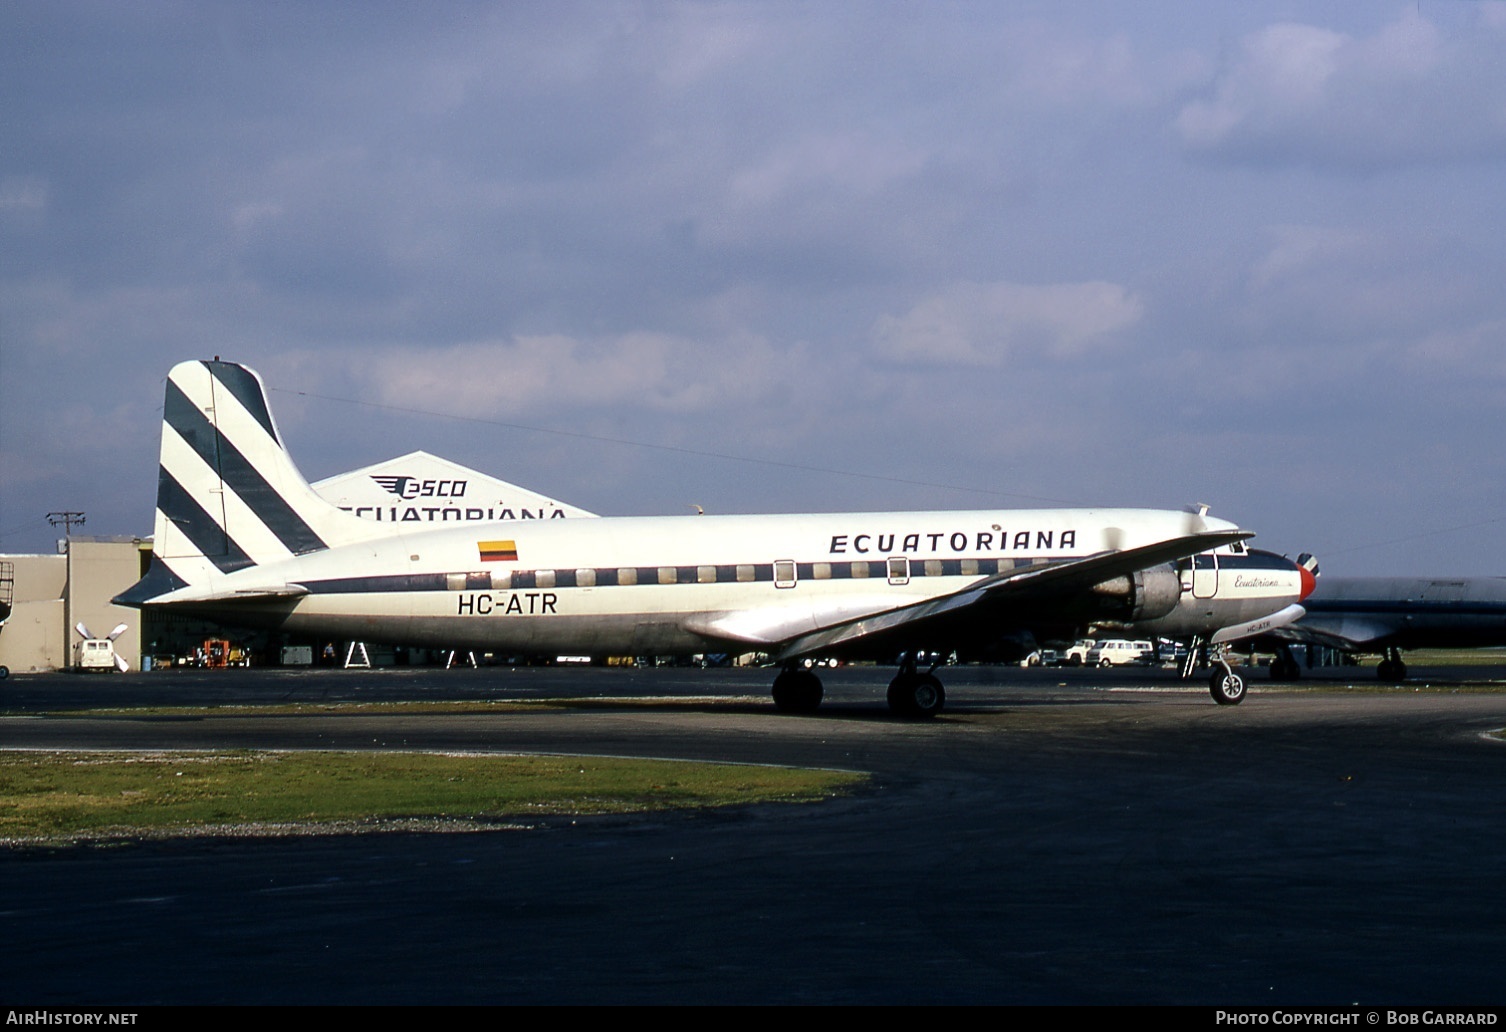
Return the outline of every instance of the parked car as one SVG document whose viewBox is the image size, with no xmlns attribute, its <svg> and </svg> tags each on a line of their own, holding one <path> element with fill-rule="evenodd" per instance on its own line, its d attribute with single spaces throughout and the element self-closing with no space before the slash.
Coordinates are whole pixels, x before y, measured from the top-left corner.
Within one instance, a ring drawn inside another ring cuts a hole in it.
<svg viewBox="0 0 1506 1032">
<path fill-rule="evenodd" d="M 1157 655 L 1162 664 L 1178 668 L 1183 662 L 1187 654 L 1187 644 L 1163 638 L 1157 642 Z"/>
<path fill-rule="evenodd" d="M 1086 662 L 1090 665 L 1102 667 L 1136 664 L 1149 664 L 1155 662 L 1155 649 L 1151 641 L 1132 641 L 1124 639 L 1109 639 L 1099 643 L 1087 653 Z"/>
</svg>

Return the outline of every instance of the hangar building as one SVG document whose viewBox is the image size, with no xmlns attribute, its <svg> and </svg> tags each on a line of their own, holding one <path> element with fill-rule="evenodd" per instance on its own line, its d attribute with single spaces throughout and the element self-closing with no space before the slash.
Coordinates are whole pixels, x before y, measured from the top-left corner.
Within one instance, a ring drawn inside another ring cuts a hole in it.
<svg viewBox="0 0 1506 1032">
<path fill-rule="evenodd" d="M 93 636 L 104 637 L 122 622 L 128 626 L 114 641 L 115 651 L 134 669 L 141 667 L 141 613 L 111 604 L 110 599 L 135 583 L 142 575 L 144 543 L 138 538 L 73 536 L 60 542 L 58 554 L 0 555 L 0 602 L 9 607 L 9 616 L 0 627 L 0 664 L 15 673 L 64 669 L 77 665 L 80 635 L 73 627 L 82 622 Z"/>
<path fill-rule="evenodd" d="M 115 651 L 135 670 L 141 669 L 144 641 L 149 654 L 192 654 L 195 645 L 220 634 L 211 625 L 171 614 L 147 613 L 112 605 L 109 600 L 133 585 L 145 572 L 151 539 L 78 536 L 61 541 L 58 554 L 0 555 L 0 661 L 0 665 L 18 673 L 68 669 L 78 666 L 80 634 L 73 627 L 82 622 L 92 635 L 104 637 L 122 622 L 127 628 L 114 641 Z M 365 519 L 394 524 L 393 531 L 424 529 L 426 524 L 593 517 L 591 513 L 424 452 L 419 451 L 312 484 L 323 497 Z M 258 645 L 286 644 L 279 640 Z"/>
</svg>

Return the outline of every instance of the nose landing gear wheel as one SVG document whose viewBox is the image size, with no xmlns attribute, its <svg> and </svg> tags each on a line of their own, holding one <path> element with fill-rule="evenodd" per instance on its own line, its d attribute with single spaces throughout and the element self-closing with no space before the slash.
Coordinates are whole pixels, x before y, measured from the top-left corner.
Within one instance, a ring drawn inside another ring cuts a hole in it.
<svg viewBox="0 0 1506 1032">
<path fill-rule="evenodd" d="M 1246 689 L 1243 679 L 1237 674 L 1228 669 L 1216 671 L 1210 681 L 1210 690 L 1214 701 L 1221 705 L 1235 705 L 1241 702 L 1245 695 Z"/>
</svg>

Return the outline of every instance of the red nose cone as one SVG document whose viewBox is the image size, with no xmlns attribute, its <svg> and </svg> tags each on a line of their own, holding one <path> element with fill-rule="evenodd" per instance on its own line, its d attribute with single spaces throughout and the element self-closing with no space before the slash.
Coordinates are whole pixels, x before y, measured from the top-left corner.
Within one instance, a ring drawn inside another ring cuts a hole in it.
<svg viewBox="0 0 1506 1032">
<path fill-rule="evenodd" d="M 1305 600 L 1314 590 L 1316 586 L 1316 579 L 1314 575 L 1310 570 L 1303 566 L 1298 567 L 1301 583 L 1300 596 L 1299 600 Z"/>
</svg>

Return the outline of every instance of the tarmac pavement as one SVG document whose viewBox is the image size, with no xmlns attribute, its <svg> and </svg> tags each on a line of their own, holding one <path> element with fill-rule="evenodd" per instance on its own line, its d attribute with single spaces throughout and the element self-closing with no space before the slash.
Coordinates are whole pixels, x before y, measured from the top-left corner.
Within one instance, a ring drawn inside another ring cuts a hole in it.
<svg viewBox="0 0 1506 1032">
<path fill-rule="evenodd" d="M 869 788 L 827 803 L 639 816 L 540 820 L 524 829 L 457 834 L 392 833 L 275 839 L 188 839 L 0 849 L 0 999 L 11 1005 L 202 1003 L 999 1003 L 1486 1006 L 1503 1002 L 1506 751 L 1485 732 L 1506 726 L 1506 691 L 1270 689 L 1258 683 L 1242 706 L 1223 707 L 1153 671 L 945 670 L 949 709 L 934 722 L 895 721 L 882 703 L 887 671 L 858 667 L 827 673 L 828 702 L 816 717 L 779 716 L 767 701 L 768 672 L 728 670 L 241 671 L 96 677 L 14 677 L 0 688 L 0 742 L 7 748 L 419 748 L 668 756 L 836 767 L 870 772 Z M 484 714 L 66 714 L 113 702 L 228 705 L 279 701 L 607 697 L 593 706 Z"/>
</svg>

